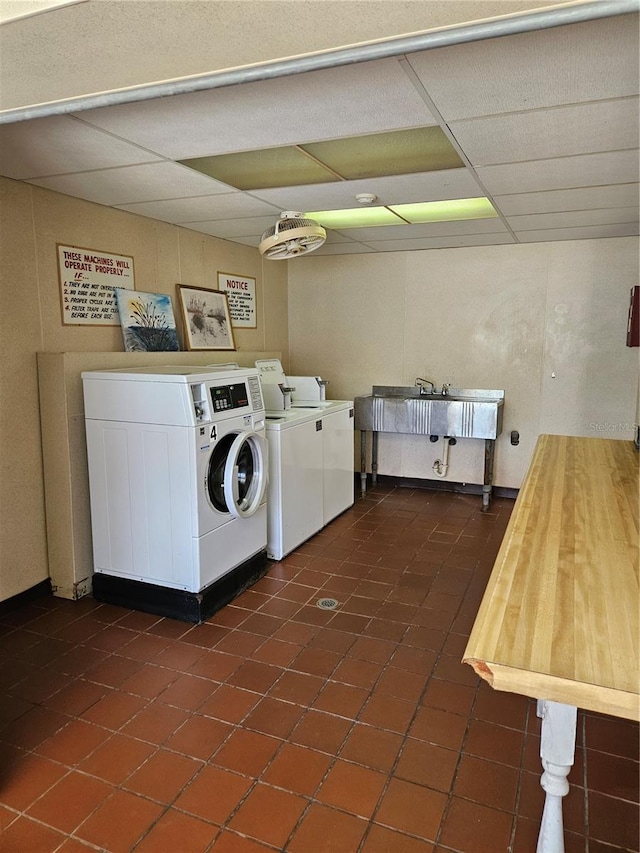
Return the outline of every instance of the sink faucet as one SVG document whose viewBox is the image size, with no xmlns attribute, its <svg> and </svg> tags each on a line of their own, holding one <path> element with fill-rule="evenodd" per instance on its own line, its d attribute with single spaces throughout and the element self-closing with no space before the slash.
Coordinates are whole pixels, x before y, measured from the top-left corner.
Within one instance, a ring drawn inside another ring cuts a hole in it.
<svg viewBox="0 0 640 853">
<path fill-rule="evenodd" d="M 450 385 L 450 383 L 446 383 L 442 385 L 441 394 L 444 398 L 444 396 L 448 396 Z"/>
<path fill-rule="evenodd" d="M 435 391 L 435 387 L 434 383 L 430 380 L 417 377 L 414 384 L 420 388 L 420 395 L 433 394 Z M 426 387 L 430 385 L 430 388 Z"/>
</svg>

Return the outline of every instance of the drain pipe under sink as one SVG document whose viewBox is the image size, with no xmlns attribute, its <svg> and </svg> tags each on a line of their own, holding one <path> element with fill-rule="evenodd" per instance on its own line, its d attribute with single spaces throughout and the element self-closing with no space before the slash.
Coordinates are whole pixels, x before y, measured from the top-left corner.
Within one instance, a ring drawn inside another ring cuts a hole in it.
<svg viewBox="0 0 640 853">
<path fill-rule="evenodd" d="M 436 460 L 433 465 L 432 468 L 433 473 L 440 477 L 445 477 L 448 471 L 449 464 L 448 460 L 449 456 L 449 447 L 456 443 L 456 439 L 446 436 L 443 438 L 444 446 L 442 460 Z"/>
</svg>

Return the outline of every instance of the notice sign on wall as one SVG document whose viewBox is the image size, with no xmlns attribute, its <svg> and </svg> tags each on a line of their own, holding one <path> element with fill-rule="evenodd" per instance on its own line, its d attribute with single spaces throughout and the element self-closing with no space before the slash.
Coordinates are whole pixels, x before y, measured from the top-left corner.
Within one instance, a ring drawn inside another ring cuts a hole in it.
<svg viewBox="0 0 640 853">
<path fill-rule="evenodd" d="M 234 327 L 257 328 L 256 315 L 256 279 L 222 272 L 218 272 L 218 290 L 227 293 L 231 322 Z"/>
<path fill-rule="evenodd" d="M 115 289 L 134 289 L 133 257 L 123 256 L 92 249 L 57 244 L 59 276 L 61 292 L 62 322 L 66 325 L 121 325 L 115 296 Z"/>
</svg>

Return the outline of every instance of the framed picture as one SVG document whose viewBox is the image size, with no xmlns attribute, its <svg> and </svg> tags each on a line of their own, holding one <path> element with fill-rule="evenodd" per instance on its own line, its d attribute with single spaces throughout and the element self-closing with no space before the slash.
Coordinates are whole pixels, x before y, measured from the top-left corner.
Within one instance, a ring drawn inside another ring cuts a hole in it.
<svg viewBox="0 0 640 853">
<path fill-rule="evenodd" d="M 168 294 L 140 292 L 124 289 L 116 289 L 115 294 L 122 328 L 125 352 L 154 351 L 179 351 L 179 345 L 171 298 Z"/>
<path fill-rule="evenodd" d="M 185 343 L 188 350 L 235 350 L 235 346 L 228 304 L 227 294 L 221 291 L 204 289 L 185 285 L 177 285 L 184 326 Z"/>
</svg>

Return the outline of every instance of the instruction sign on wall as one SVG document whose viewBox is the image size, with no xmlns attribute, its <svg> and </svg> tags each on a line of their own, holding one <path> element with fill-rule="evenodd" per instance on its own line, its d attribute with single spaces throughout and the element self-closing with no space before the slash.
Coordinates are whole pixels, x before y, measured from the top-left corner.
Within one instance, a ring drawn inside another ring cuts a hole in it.
<svg viewBox="0 0 640 853">
<path fill-rule="evenodd" d="M 62 322 L 66 325 L 121 325 L 115 295 L 115 289 L 134 289 L 133 258 L 87 248 L 57 244 L 59 277 L 61 292 Z"/>
<path fill-rule="evenodd" d="M 225 292 L 228 298 L 229 309 L 232 325 L 236 327 L 257 328 L 256 313 L 256 279 L 222 272 L 218 272 L 218 290 Z"/>
</svg>

